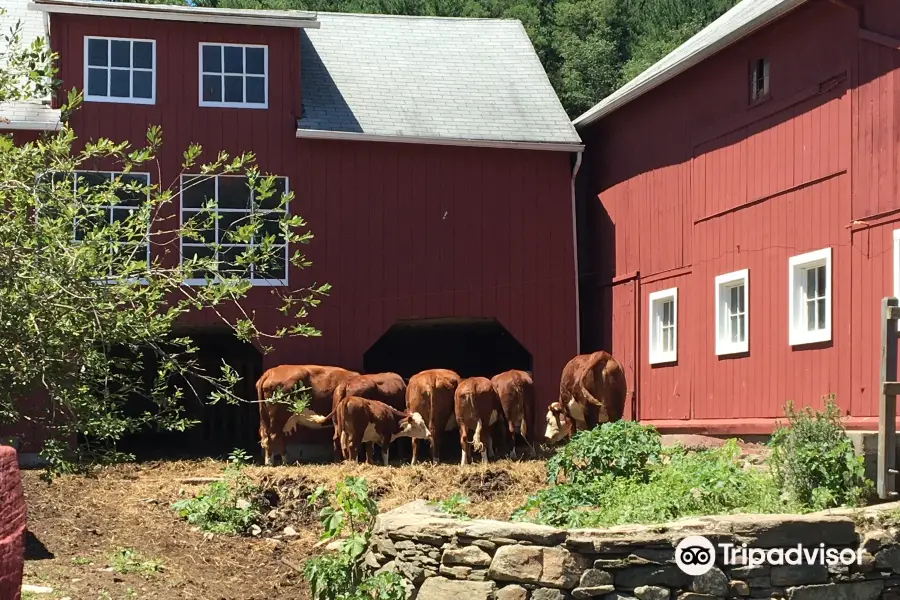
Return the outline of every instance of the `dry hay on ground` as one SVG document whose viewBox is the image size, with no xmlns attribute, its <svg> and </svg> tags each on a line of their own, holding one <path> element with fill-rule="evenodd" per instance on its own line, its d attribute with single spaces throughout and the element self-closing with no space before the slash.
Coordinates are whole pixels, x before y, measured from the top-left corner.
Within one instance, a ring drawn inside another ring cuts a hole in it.
<svg viewBox="0 0 900 600">
<path fill-rule="evenodd" d="M 23 471 L 31 537 L 26 565 L 26 583 L 52 586 L 55 592 L 44 597 L 48 600 L 144 599 L 301 600 L 309 597 L 307 587 L 293 566 L 301 566 L 319 539 L 318 506 L 307 506 L 306 497 L 320 485 L 332 487 L 347 475 L 365 476 L 381 510 L 387 510 L 416 499 L 439 501 L 459 492 L 468 495 L 472 503 L 466 507 L 472 517 L 504 519 L 544 482 L 543 463 L 535 461 L 498 461 L 487 466 L 429 465 L 384 467 L 353 464 L 307 465 L 269 468 L 252 466 L 245 471 L 261 485 L 272 506 L 267 515 L 260 538 L 204 534 L 176 517 L 169 504 L 202 490 L 204 483 L 183 483 L 185 479 L 220 476 L 225 463 L 209 460 L 199 461 L 156 462 L 99 469 L 95 476 L 64 476 L 49 484 L 40 480 L 40 471 Z M 162 561 L 162 572 L 121 574 L 108 570 L 110 555 L 129 547 L 146 559 Z M 284 528 L 290 526 L 298 535 L 284 536 Z"/>
</svg>

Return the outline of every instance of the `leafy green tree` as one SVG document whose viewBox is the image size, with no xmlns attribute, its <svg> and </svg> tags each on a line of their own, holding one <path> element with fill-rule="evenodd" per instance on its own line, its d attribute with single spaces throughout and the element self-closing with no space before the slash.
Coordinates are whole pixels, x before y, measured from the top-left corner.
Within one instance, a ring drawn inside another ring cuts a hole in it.
<svg viewBox="0 0 900 600">
<path fill-rule="evenodd" d="M 251 268 L 264 272 L 284 257 L 284 243 L 295 249 L 313 238 L 302 218 L 283 210 L 292 194 L 279 192 L 274 177 L 259 172 L 251 152 L 236 156 L 208 154 L 195 145 L 183 150 L 183 172 L 198 174 L 243 173 L 254 192 L 254 208 L 264 204 L 276 210 L 265 214 L 254 209 L 227 234 L 226 242 L 247 244 L 246 251 L 227 260 L 214 261 L 217 244 L 204 241 L 204 233 L 216 218 L 211 201 L 184 225 L 176 217 L 180 190 L 165 188 L 132 174 L 136 171 L 159 171 L 156 162 L 163 146 L 161 129 L 151 126 L 141 147 L 105 139 L 80 144 L 65 119 L 78 107 L 81 95 L 72 91 L 63 110 L 63 128 L 27 143 L 15 143 L 11 135 L 0 135 L 0 308 L 0 422 L 35 421 L 50 433 L 43 455 L 55 470 L 68 470 L 81 462 L 118 458 L 114 445 L 124 434 L 149 429 L 182 430 L 194 424 L 185 415 L 182 401 L 191 378 L 203 378 L 214 386 L 212 401 L 239 402 L 233 390 L 239 376 L 224 364 L 220 374 L 200 369 L 191 340 L 173 333 L 186 314 L 202 310 L 219 318 L 237 337 L 267 351 L 275 338 L 318 335 L 306 322 L 307 309 L 317 305 L 329 286 L 315 285 L 290 291 L 275 287 L 270 290 L 281 299 L 285 326 L 273 331 L 261 331 L 241 304 L 252 284 L 248 281 Z M 0 102 L 33 98 L 48 93 L 54 85 L 54 57 L 40 40 L 24 46 L 17 26 L 0 50 Z M 209 251 L 179 261 L 178 239 L 184 236 Z M 125 406 L 136 395 L 151 399 L 154 410 L 134 415 Z M 145 356 L 151 355 L 159 368 L 148 390 L 143 384 Z M 106 179 L 85 173 L 98 167 L 122 173 Z M 301 268 L 310 265 L 302 253 L 295 250 L 289 263 Z M 207 285 L 185 286 L 183 280 L 204 277 Z M 74 450 L 69 442 L 82 439 Z M 34 397 L 44 398 L 38 409 Z"/>
</svg>

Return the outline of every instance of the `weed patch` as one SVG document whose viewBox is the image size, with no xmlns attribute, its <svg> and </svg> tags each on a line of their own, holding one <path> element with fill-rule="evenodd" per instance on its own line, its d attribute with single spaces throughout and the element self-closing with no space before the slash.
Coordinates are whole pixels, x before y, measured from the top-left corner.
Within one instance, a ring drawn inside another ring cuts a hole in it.
<svg viewBox="0 0 900 600">
<path fill-rule="evenodd" d="M 145 558 L 130 548 L 126 548 L 118 550 L 110 556 L 108 565 L 117 573 L 122 574 L 129 574 L 133 573 L 148 576 L 159 572 L 163 570 L 163 563 L 158 560 Z"/>
</svg>

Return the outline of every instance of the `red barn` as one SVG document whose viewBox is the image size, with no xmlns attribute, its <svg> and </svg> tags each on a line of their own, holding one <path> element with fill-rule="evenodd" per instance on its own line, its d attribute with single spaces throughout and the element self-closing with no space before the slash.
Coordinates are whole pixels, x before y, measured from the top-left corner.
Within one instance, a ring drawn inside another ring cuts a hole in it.
<svg viewBox="0 0 900 600">
<path fill-rule="evenodd" d="M 769 433 L 785 402 L 821 406 L 821 397 L 834 393 L 851 429 L 877 428 L 881 297 L 900 294 L 900 16 L 896 0 L 745 0 L 652 67 L 574 121 L 587 146 L 579 180 L 583 341 L 586 349 L 607 347 L 626 365 L 637 417 L 671 432 Z"/>
<path fill-rule="evenodd" d="M 75 0 L 38 0 L 25 11 L 23 0 L 16 0 L 7 21 L 21 16 L 38 29 L 46 16 L 51 46 L 58 54 L 63 89 L 84 89 L 86 101 L 70 122 L 81 143 L 103 137 L 141 144 L 150 125 L 161 125 L 166 149 L 152 183 L 179 184 L 181 154 L 191 142 L 203 145 L 207 160 L 219 152 L 255 152 L 261 170 L 282 176 L 282 185 L 296 194 L 289 210 L 305 217 L 316 237 L 306 253 L 314 266 L 304 271 L 289 268 L 257 278 L 246 304 L 268 330 L 283 324 L 270 286 L 330 282 L 334 291 L 310 317 L 322 337 L 282 341 L 266 357 L 221 338 L 214 319 L 199 314 L 187 324 L 213 365 L 223 357 L 241 369 L 251 385 L 262 369 L 279 364 L 330 364 L 367 372 L 393 370 L 407 377 L 424 368 L 449 367 L 465 375 L 489 375 L 512 367 L 533 370 L 542 403 L 553 400 L 562 366 L 579 351 L 573 181 L 582 145 L 547 78 L 522 25 L 517 21 L 212 9 Z M 218 417 L 195 434 L 225 450 L 243 444 L 257 448 L 253 404 L 242 416 Z M 0 106 L 0 114 L 10 114 L 5 129 L 51 129 L 55 121 L 28 119 L 31 112 L 46 116 L 47 106 Z M 246 187 L 221 177 L 210 190 L 222 207 Z M 190 212 L 191 198 L 186 194 L 179 209 Z M 186 242 L 181 254 L 194 252 Z"/>
</svg>

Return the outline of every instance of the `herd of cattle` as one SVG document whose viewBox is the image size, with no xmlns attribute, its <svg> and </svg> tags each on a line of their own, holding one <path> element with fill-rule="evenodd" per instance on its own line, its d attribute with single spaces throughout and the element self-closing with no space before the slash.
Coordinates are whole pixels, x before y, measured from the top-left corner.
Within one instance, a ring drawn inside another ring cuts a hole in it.
<svg viewBox="0 0 900 600">
<path fill-rule="evenodd" d="M 483 463 L 494 457 L 494 436 L 515 459 L 517 435 L 522 437 L 532 453 L 537 442 L 556 443 L 577 431 L 622 418 L 626 394 L 626 383 L 623 368 L 609 353 L 601 351 L 577 356 L 563 368 L 558 399 L 551 403 L 546 414 L 546 429 L 541 440 L 533 430 L 536 399 L 531 374 L 512 369 L 488 379 L 483 377 L 462 378 L 451 370 L 433 369 L 420 372 L 406 381 L 395 373 L 362 374 L 337 367 L 313 365 L 282 365 L 266 370 L 256 383 L 260 415 L 260 439 L 266 465 L 273 465 L 276 457 L 286 461 L 286 437 L 300 427 L 317 428 L 333 426 L 334 453 L 337 459 L 356 460 L 364 443 L 367 460 L 371 463 L 375 444 L 380 445 L 384 462 L 388 465 L 390 444 L 400 437 L 410 437 L 412 442 L 412 464 L 416 461 L 419 440 L 429 441 L 433 463 L 439 462 L 442 433 L 458 430 L 463 464 L 468 463 L 472 451 L 480 454 Z M 305 390 L 310 396 L 309 406 L 300 413 L 293 413 L 288 404 L 270 400 L 279 392 L 286 394 L 298 389 Z"/>
</svg>

